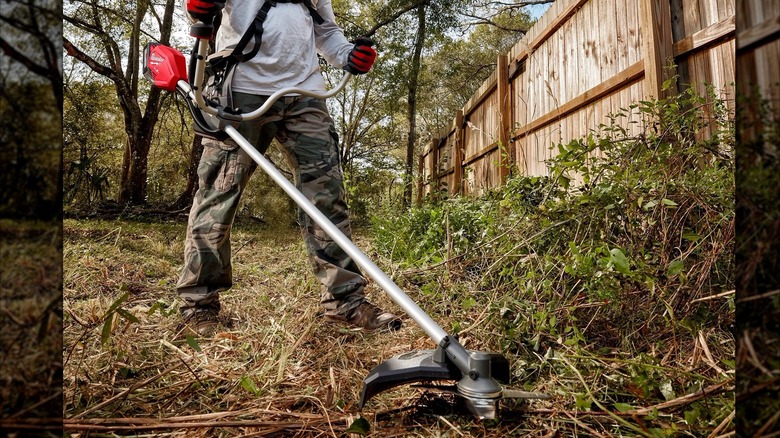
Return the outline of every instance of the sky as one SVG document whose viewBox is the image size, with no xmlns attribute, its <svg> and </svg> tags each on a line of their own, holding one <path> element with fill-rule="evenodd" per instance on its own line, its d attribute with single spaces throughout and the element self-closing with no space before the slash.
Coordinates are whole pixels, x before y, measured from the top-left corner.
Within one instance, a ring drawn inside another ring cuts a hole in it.
<svg viewBox="0 0 780 438">
<path fill-rule="evenodd" d="M 545 5 L 536 5 L 528 6 L 527 8 L 530 14 L 532 19 L 537 19 L 543 15 L 549 8 L 552 4 L 549 4 Z"/>
</svg>

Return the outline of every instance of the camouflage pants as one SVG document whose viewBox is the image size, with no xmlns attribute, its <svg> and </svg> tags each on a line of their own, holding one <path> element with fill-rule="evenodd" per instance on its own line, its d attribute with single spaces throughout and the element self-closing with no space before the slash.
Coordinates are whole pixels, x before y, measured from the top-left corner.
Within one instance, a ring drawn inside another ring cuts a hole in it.
<svg viewBox="0 0 780 438">
<path fill-rule="evenodd" d="M 219 293 L 232 287 L 230 234 L 240 197 L 257 165 L 250 157 L 231 140 L 223 142 L 204 138 L 204 151 L 198 167 L 199 184 L 189 216 L 184 254 L 184 265 L 177 286 L 177 292 L 183 302 L 180 311 L 195 307 L 209 307 L 219 311 Z M 324 100 L 303 97 L 280 98 L 262 118 L 240 124 L 238 131 L 263 154 L 275 137 L 280 143 L 292 170 L 296 187 L 346 235 L 350 236 L 350 226 L 339 159 L 337 135 Z M 353 260 L 305 214 L 299 209 L 301 228 L 315 275 L 323 286 L 321 303 L 328 314 L 344 314 L 363 301 L 366 280 Z M 265 101 L 265 97 L 234 92 L 234 104 L 246 113 L 258 107 Z"/>
</svg>

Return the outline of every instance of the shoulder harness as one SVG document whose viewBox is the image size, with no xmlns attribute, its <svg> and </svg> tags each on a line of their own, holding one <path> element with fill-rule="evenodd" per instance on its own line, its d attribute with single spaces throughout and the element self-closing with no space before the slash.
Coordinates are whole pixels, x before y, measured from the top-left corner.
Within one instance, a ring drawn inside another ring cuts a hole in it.
<svg viewBox="0 0 780 438">
<path fill-rule="evenodd" d="M 254 58 L 260 48 L 263 38 L 263 26 L 270 10 L 279 3 L 299 3 L 306 7 L 315 23 L 320 24 L 325 22 L 315 7 L 316 0 L 267 0 L 260 8 L 248 28 L 241 37 L 235 47 L 211 54 L 206 61 L 206 82 L 204 86 L 204 98 L 213 99 L 228 98 L 222 102 L 227 109 L 232 108 L 232 99 L 230 95 L 230 84 L 236 65 Z M 215 35 L 222 17 L 219 15 L 215 18 L 214 29 Z M 251 40 L 255 42 L 251 50 L 245 53 L 244 51 Z M 193 52 L 198 52 L 196 46 Z M 200 43 L 196 40 L 195 44 Z"/>
</svg>

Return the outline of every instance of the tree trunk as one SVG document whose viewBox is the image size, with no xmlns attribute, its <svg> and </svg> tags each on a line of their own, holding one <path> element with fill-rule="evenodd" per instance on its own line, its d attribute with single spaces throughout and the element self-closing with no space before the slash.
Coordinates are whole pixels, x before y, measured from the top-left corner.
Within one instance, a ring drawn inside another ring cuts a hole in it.
<svg viewBox="0 0 780 438">
<path fill-rule="evenodd" d="M 413 187 L 413 174 L 415 166 L 415 148 L 417 140 L 416 131 L 416 99 L 421 62 L 421 57 L 425 39 L 426 26 L 425 5 L 422 4 L 417 7 L 418 23 L 418 29 L 414 47 L 414 51 L 408 84 L 408 111 L 407 115 L 409 124 L 404 181 L 403 210 L 407 209 L 411 206 Z"/>
<path fill-rule="evenodd" d="M 131 138 L 126 150 L 123 165 L 127 172 L 123 172 L 123 179 L 120 186 L 119 203 L 125 205 L 140 205 L 146 203 L 147 181 L 148 155 L 151 145 L 151 135 L 144 135 L 146 130 L 138 129 Z"/>
</svg>

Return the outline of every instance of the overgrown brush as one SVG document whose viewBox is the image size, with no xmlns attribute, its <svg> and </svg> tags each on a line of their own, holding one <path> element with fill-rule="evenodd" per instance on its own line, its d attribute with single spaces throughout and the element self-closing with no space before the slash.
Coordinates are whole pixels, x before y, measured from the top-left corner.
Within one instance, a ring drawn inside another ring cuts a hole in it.
<svg viewBox="0 0 780 438">
<path fill-rule="evenodd" d="M 739 146 L 737 156 L 738 189 L 737 194 L 737 242 L 735 252 L 737 261 L 737 286 L 741 294 L 737 312 L 739 345 L 737 365 L 740 371 L 737 388 L 737 400 L 740 411 L 738 427 L 744 436 L 771 436 L 780 430 L 780 403 L 776 395 L 780 385 L 777 376 L 780 360 L 780 349 L 778 342 L 780 307 L 780 265 L 780 207 L 780 163 L 777 158 L 780 145 L 780 112 L 775 101 L 773 106 L 756 89 L 752 95 L 744 97 L 739 108 L 746 110 L 738 115 Z"/>
<path fill-rule="evenodd" d="M 414 209 L 402 218 L 375 219 L 376 248 L 408 268 L 416 265 L 412 282 L 442 285 L 441 276 L 426 275 L 445 265 L 450 289 L 482 290 L 461 301 L 462 309 L 487 305 L 497 317 L 486 319 L 500 337 L 500 347 L 518 357 L 518 376 L 532 382 L 549 372 L 566 379 L 582 380 L 571 408 L 601 410 L 600 402 L 618 409 L 672 399 L 733 378 L 734 264 L 734 121 L 726 103 L 712 92 L 704 97 L 690 90 L 668 99 L 637 102 L 616 114 L 585 138 L 557 145 L 557 154 L 548 164 L 547 177 L 513 176 L 503 187 L 480 199 L 464 198 L 446 199 Z M 671 424 L 687 424 L 686 428 L 715 428 L 733 411 L 733 399 L 725 397 L 706 408 L 691 403 Z M 428 262 L 428 270 L 418 268 L 417 261 Z M 545 354 L 542 365 L 533 358 Z"/>
</svg>

